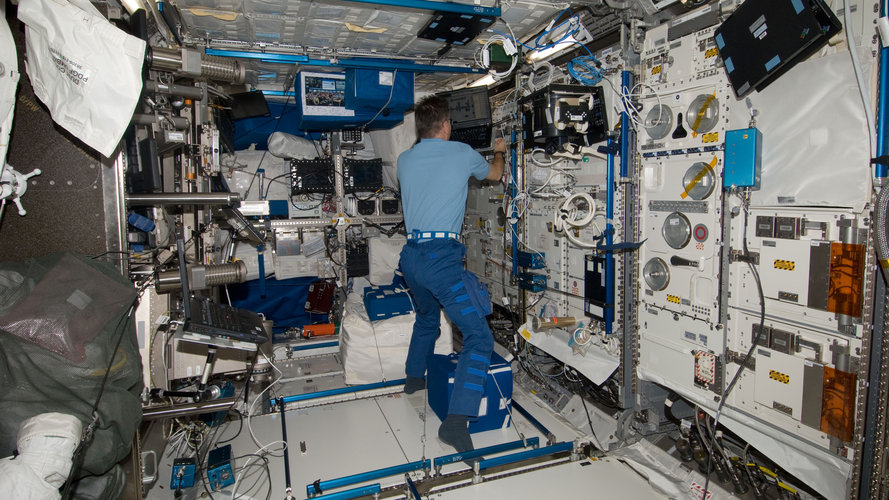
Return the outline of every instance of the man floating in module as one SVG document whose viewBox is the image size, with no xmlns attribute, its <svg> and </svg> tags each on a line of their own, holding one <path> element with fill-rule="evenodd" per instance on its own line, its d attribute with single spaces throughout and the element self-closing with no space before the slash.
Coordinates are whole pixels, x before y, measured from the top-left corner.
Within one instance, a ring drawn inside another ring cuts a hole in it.
<svg viewBox="0 0 889 500">
<path fill-rule="evenodd" d="M 493 346 L 493 338 L 485 317 L 491 312 L 490 300 L 475 275 L 463 268 L 463 259 L 466 249 L 459 239 L 464 216 L 470 175 L 479 180 L 500 181 L 505 163 L 505 141 L 501 138 L 494 143 L 494 160 L 490 164 L 468 145 L 448 140 L 451 133 L 448 103 L 442 97 L 430 96 L 420 101 L 414 108 L 419 142 L 398 157 L 397 170 L 408 240 L 401 253 L 400 266 L 416 306 L 416 317 L 405 368 L 406 378 L 404 392 L 409 394 L 424 388 L 427 366 L 433 355 L 434 345 L 439 333 L 441 307 L 463 335 L 463 347 L 458 360 L 447 416 L 438 431 L 439 438 L 459 452 L 471 451 L 473 446 L 468 429 L 468 418 L 477 417 Z"/>
</svg>

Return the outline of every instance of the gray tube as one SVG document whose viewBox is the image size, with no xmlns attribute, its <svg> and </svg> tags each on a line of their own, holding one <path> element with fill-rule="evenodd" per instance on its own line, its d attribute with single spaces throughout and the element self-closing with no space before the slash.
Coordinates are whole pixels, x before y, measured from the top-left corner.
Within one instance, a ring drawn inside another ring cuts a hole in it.
<svg viewBox="0 0 889 500">
<path fill-rule="evenodd" d="M 175 129 L 182 130 L 189 128 L 189 121 L 187 118 L 176 116 L 169 116 L 165 115 L 161 117 L 149 114 L 135 113 L 132 119 L 132 123 L 139 125 L 150 125 L 158 123 L 161 121 L 168 121 Z"/>
<path fill-rule="evenodd" d="M 182 405 L 167 405 L 159 407 L 151 407 L 143 409 L 143 420 L 147 421 L 165 418 L 172 418 L 221 411 L 230 409 L 236 403 L 235 398 Z"/>
<path fill-rule="evenodd" d="M 157 206 L 174 205 L 235 205 L 240 203 L 240 195 L 237 193 L 156 193 L 154 194 L 131 194 L 126 196 L 126 204 L 129 206 L 149 206 L 153 205 Z"/>
<path fill-rule="evenodd" d="M 201 100 L 203 97 L 203 91 L 199 88 L 185 85 L 171 84 L 169 85 L 150 80 L 145 81 L 145 89 L 151 92 L 169 94 L 189 98 L 195 100 Z"/>
</svg>

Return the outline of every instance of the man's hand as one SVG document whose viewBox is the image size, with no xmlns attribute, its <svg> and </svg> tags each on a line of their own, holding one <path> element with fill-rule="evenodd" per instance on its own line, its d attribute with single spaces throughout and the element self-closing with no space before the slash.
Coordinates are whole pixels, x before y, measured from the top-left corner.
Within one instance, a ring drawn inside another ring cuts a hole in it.
<svg viewBox="0 0 889 500">
<path fill-rule="evenodd" d="M 495 141 L 494 148 L 494 157 L 490 164 L 490 169 L 486 180 L 495 181 L 500 181 L 503 174 L 505 162 L 506 150 L 506 144 L 504 138 L 499 138 Z"/>
<path fill-rule="evenodd" d="M 504 138 L 500 138 L 496 139 L 494 146 L 494 152 L 495 154 L 499 152 L 505 154 L 506 152 L 506 144 Z"/>
</svg>

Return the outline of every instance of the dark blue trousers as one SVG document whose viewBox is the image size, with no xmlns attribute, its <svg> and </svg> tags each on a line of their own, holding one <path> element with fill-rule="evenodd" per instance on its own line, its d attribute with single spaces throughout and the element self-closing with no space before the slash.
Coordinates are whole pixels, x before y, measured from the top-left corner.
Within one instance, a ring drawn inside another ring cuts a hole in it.
<svg viewBox="0 0 889 500">
<path fill-rule="evenodd" d="M 474 417 L 478 414 L 493 346 L 493 338 L 485 317 L 491 312 L 490 299 L 474 274 L 463 269 L 463 260 L 466 250 L 462 243 L 453 239 L 435 239 L 419 243 L 410 240 L 403 248 L 400 258 L 400 266 L 416 307 L 416 317 L 405 367 L 406 375 L 417 378 L 424 377 L 429 363 L 433 355 L 435 342 L 440 332 L 440 309 L 444 309 L 446 314 L 463 334 L 463 348 L 459 357 L 448 413 Z"/>
</svg>

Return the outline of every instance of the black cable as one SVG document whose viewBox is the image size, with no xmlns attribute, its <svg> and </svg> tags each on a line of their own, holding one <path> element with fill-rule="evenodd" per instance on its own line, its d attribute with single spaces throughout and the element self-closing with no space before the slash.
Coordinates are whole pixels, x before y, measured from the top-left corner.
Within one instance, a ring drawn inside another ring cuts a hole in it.
<svg viewBox="0 0 889 500">
<path fill-rule="evenodd" d="M 268 180 L 268 186 L 266 187 L 265 194 L 261 192 L 262 186 L 260 186 L 260 191 L 261 199 L 266 199 L 269 191 L 273 182 L 280 178 L 293 175 L 290 171 L 274 177 Z M 289 186 L 290 188 L 290 184 L 285 184 Z M 281 183 L 284 184 L 286 183 Z"/>
<path fill-rule="evenodd" d="M 105 256 L 109 254 L 120 254 L 127 255 L 131 252 L 127 251 L 107 251 L 100 254 L 90 257 L 90 259 L 97 259 Z M 121 257 L 124 258 L 126 257 Z"/>
<path fill-rule="evenodd" d="M 588 408 L 584 397 L 581 394 L 580 398 L 582 402 L 588 421 L 593 436 L 597 436 L 596 435 Z"/>
<path fill-rule="evenodd" d="M 718 425 L 721 414 L 728 396 L 735 386 L 758 344 L 764 330 L 765 308 L 765 301 L 760 276 L 750 257 L 747 239 L 747 232 L 749 223 L 748 200 L 742 198 L 742 207 L 744 215 L 743 249 L 747 263 L 753 275 L 756 284 L 760 302 L 760 317 L 759 328 L 751 343 L 750 347 L 741 362 L 739 367 L 728 386 L 722 394 L 715 414 L 713 440 L 715 444 L 715 431 Z M 711 452 L 708 456 L 707 466 L 704 489 L 705 496 L 709 485 L 713 457 Z"/>
<path fill-rule="evenodd" d="M 386 102 L 374 116 L 359 129 L 363 132 L 367 129 L 365 128 L 372 123 L 387 107 L 391 101 L 394 94 L 394 90 L 396 85 L 397 69 L 394 69 L 393 74 L 392 80 L 392 84 L 389 96 Z"/>
<path fill-rule="evenodd" d="M 88 424 L 81 440 L 74 452 L 68 476 L 63 486 L 61 498 L 67 500 L 71 498 L 76 477 L 82 466 L 87 450 L 92 442 L 93 434 L 95 429 L 90 429 L 98 420 L 98 408 L 102 397 L 116 356 L 126 331 L 126 320 L 130 318 L 134 312 L 141 295 L 137 294 L 129 305 L 128 312 L 120 318 L 114 330 L 120 330 L 115 346 L 112 352 L 95 400 L 89 414 L 93 420 Z"/>
<path fill-rule="evenodd" d="M 266 149 L 264 150 L 260 160 L 248 186 L 244 193 L 244 198 L 246 199 L 261 166 L 268 152 L 268 147 L 266 144 Z M 275 121 L 275 126 L 270 134 L 276 132 L 284 116 L 292 94 L 288 93 L 282 109 L 281 114 Z M 262 199 L 262 186 L 260 186 L 260 199 Z"/>
<path fill-rule="evenodd" d="M 239 421 L 239 425 L 238 430 L 234 436 L 230 438 L 224 440 L 220 440 L 216 442 L 216 446 L 222 445 L 233 441 L 239 436 L 242 431 L 243 427 L 243 417 L 241 413 L 236 410 L 232 410 L 238 417 Z"/>
</svg>

